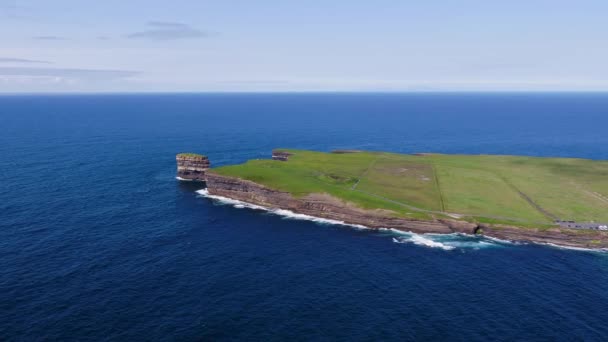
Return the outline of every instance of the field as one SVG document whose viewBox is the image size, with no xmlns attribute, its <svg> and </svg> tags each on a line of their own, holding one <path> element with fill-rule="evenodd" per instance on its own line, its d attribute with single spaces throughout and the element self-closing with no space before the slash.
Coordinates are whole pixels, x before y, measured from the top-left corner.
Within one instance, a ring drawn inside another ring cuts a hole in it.
<svg viewBox="0 0 608 342">
<path fill-rule="evenodd" d="M 301 196 L 311 193 L 326 193 L 365 208 L 373 209 L 377 208 L 391 210 L 398 216 L 426 219 L 433 217 L 452 217 L 487 222 L 517 224 L 523 226 L 552 224 L 556 220 L 608 222 L 608 162 L 579 159 L 481 155 L 448 155 L 436 154 L 408 155 L 378 152 L 340 153 L 329 153 L 295 150 L 281 150 L 293 153 L 287 162 L 268 160 L 252 160 L 240 165 L 226 166 L 213 169 L 215 173 L 250 180 L 278 190 L 291 192 L 295 196 Z"/>
</svg>

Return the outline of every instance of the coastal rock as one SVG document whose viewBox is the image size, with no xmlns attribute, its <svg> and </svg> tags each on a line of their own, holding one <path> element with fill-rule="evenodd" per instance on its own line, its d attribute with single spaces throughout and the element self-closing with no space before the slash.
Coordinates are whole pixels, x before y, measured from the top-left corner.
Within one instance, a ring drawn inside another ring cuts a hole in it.
<svg viewBox="0 0 608 342">
<path fill-rule="evenodd" d="M 190 153 L 181 153 L 176 155 L 177 167 L 177 177 L 184 180 L 188 180 L 205 181 L 206 173 L 210 167 L 210 163 L 207 157 L 202 155 Z"/>
<path fill-rule="evenodd" d="M 211 195 L 221 196 L 270 208 L 285 209 L 301 214 L 340 221 L 355 225 L 361 225 L 371 228 L 389 228 L 416 233 L 448 233 L 481 234 L 486 236 L 505 240 L 541 243 L 580 248 L 608 248 L 608 232 L 557 228 L 543 229 L 512 227 L 501 225 L 481 225 L 464 221 L 445 219 L 439 219 L 430 221 L 414 220 L 396 216 L 393 212 L 384 210 L 371 210 L 363 209 L 326 194 L 311 194 L 301 197 L 294 197 L 289 193 L 270 189 L 254 182 L 220 175 L 208 172 L 206 176 L 208 190 Z"/>
<path fill-rule="evenodd" d="M 479 227 L 483 235 L 505 240 L 541 243 L 567 247 L 597 249 L 608 249 L 608 232 L 604 231 L 560 228 L 549 228 L 547 229 L 511 227 L 502 225 L 487 226 L 483 225 Z"/>
<path fill-rule="evenodd" d="M 273 160 L 284 161 L 288 161 L 289 157 L 294 154 L 285 151 L 277 150 L 273 150 L 272 153 L 272 158 Z"/>
<path fill-rule="evenodd" d="M 338 150 L 332 150 L 331 153 L 336 154 L 344 154 L 355 153 L 359 153 L 363 151 L 359 150 L 347 150 L 342 149 Z"/>
<path fill-rule="evenodd" d="M 324 194 L 310 194 L 297 199 L 288 193 L 267 188 L 254 182 L 218 175 L 210 171 L 207 175 L 207 187 L 209 194 L 226 197 L 270 208 L 286 209 L 297 213 L 345 222 L 349 224 L 362 225 L 372 228 L 391 228 L 419 233 L 454 233 L 453 229 L 446 223 L 438 221 L 417 221 L 393 216 L 392 212 L 381 210 L 370 210 L 362 209 L 331 196 Z M 472 225 L 468 233 L 472 233 L 476 226 Z"/>
</svg>

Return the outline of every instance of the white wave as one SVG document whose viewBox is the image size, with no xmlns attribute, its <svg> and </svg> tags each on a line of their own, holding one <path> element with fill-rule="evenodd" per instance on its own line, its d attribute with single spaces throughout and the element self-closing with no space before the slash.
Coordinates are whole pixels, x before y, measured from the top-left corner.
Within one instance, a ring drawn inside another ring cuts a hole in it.
<svg viewBox="0 0 608 342">
<path fill-rule="evenodd" d="M 489 240 L 502 244 L 507 244 L 522 245 L 527 244 L 527 242 L 521 241 L 516 241 L 501 239 L 484 235 L 483 238 Z"/>
<path fill-rule="evenodd" d="M 202 180 L 192 179 L 188 179 L 177 176 L 174 178 L 180 181 L 189 182 L 197 182 L 195 183 L 205 182 Z"/>
<path fill-rule="evenodd" d="M 289 219 L 303 220 L 312 221 L 321 224 L 328 224 L 348 226 L 360 229 L 370 229 L 368 227 L 361 225 L 345 223 L 344 221 L 322 218 L 309 215 L 296 213 L 292 211 L 283 209 L 273 208 L 269 208 L 230 198 L 209 194 L 208 189 L 200 189 L 202 190 L 195 191 L 202 196 L 216 200 L 221 203 L 231 205 L 237 208 L 246 208 L 266 211 L 273 214 Z"/>
<path fill-rule="evenodd" d="M 472 235 L 468 235 L 456 233 L 450 234 L 418 234 L 403 231 L 392 228 L 379 228 L 380 231 L 387 231 L 398 236 L 392 240 L 398 243 L 410 243 L 431 248 L 439 248 L 447 251 L 459 248 L 473 248 L 477 249 L 481 247 L 493 246 L 494 244 L 490 242 L 479 241 L 479 238 Z M 201 196 L 215 200 L 220 203 L 232 206 L 239 209 L 246 208 L 265 211 L 272 214 L 280 216 L 287 219 L 304 220 L 311 221 L 320 224 L 326 224 L 347 226 L 359 229 L 371 229 L 363 225 L 350 224 L 340 220 L 327 219 L 304 214 L 300 214 L 289 210 L 276 208 L 269 208 L 230 198 L 210 194 L 206 188 L 196 191 Z"/>
<path fill-rule="evenodd" d="M 461 233 L 452 233 L 448 234 L 438 233 L 430 233 L 418 234 L 395 229 L 388 229 L 394 236 L 393 241 L 397 243 L 411 243 L 432 248 L 440 248 L 446 250 L 452 250 L 456 249 L 463 250 L 470 249 L 477 250 L 487 248 L 492 248 L 503 247 L 512 242 L 496 239 L 489 239 L 485 237 Z"/>
<path fill-rule="evenodd" d="M 604 253 L 608 253 L 608 249 L 604 248 L 595 248 L 597 249 L 591 248 L 576 247 L 570 246 L 566 246 L 558 245 L 550 243 L 539 243 L 537 244 L 549 246 L 554 248 L 570 250 L 579 251 L 589 252 Z"/>
<path fill-rule="evenodd" d="M 410 238 L 400 238 L 402 239 L 393 238 L 393 241 L 397 243 L 413 243 L 416 245 L 429 247 L 434 248 L 440 248 L 447 251 L 455 249 L 456 247 L 444 244 L 440 242 L 434 241 L 421 235 L 412 233 Z"/>
<path fill-rule="evenodd" d="M 231 205 L 237 208 L 246 208 L 260 210 L 268 210 L 267 208 L 249 203 L 221 196 L 213 195 L 209 194 L 208 189 L 202 189 L 195 192 L 205 197 L 210 198 L 215 200 L 221 203 Z"/>
<path fill-rule="evenodd" d="M 443 243 L 434 241 L 430 239 L 426 238 L 421 235 L 414 235 L 411 239 L 411 240 L 414 244 L 419 245 L 435 248 L 440 248 L 446 250 L 452 250 L 456 248 L 457 247 L 447 245 Z"/>
<path fill-rule="evenodd" d="M 388 231 L 396 235 L 392 240 L 396 243 L 412 243 L 416 245 L 442 249 L 447 251 L 457 249 L 477 249 L 489 247 L 495 247 L 508 244 L 523 244 L 522 242 L 518 242 L 500 239 L 486 236 L 480 237 L 473 235 L 460 233 L 444 234 L 434 233 L 418 234 L 404 231 L 392 228 L 379 228 L 380 231 Z M 353 227 L 359 229 L 371 229 L 363 225 L 351 224 L 342 221 L 317 217 L 309 215 L 296 213 L 289 210 L 273 208 L 269 208 L 230 198 L 209 194 L 207 188 L 195 191 L 200 195 L 234 207 L 239 209 L 246 208 L 265 211 L 288 219 L 305 220 L 321 224 L 327 224 L 347 226 Z M 574 247 L 562 246 L 546 243 L 548 244 L 541 244 L 557 248 L 582 251 L 603 252 L 608 252 L 608 249 L 591 249 Z"/>
</svg>

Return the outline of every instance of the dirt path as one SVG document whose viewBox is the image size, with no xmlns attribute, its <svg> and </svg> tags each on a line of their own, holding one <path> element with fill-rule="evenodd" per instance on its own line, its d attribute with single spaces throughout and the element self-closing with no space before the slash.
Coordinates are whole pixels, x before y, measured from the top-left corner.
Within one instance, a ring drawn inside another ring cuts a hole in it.
<svg viewBox="0 0 608 342">
<path fill-rule="evenodd" d="M 605 204 L 608 204 L 608 198 L 605 196 L 597 192 L 591 191 L 588 190 L 579 184 L 574 182 L 571 182 L 576 188 L 582 191 L 588 195 L 593 197 L 598 200 L 599 200 Z"/>
<path fill-rule="evenodd" d="M 439 180 L 438 174 L 437 174 L 435 165 L 431 163 L 431 169 L 432 167 L 435 182 L 439 196 L 441 211 L 444 212 L 446 211 L 445 206 L 443 196 L 440 185 Z"/>
<path fill-rule="evenodd" d="M 523 199 L 530 205 L 546 217 L 554 221 L 556 221 L 560 220 L 557 216 L 549 212 L 543 208 L 537 203 L 532 200 L 529 196 L 517 188 L 515 185 L 508 181 L 508 179 L 503 176 L 498 176 L 510 187 L 519 194 L 522 199 Z"/>
<path fill-rule="evenodd" d="M 358 178 L 356 183 L 352 186 L 350 190 L 356 190 L 356 188 L 359 184 L 361 180 L 369 171 L 375 164 L 380 157 L 381 156 L 378 156 L 371 162 L 365 170 Z"/>
<path fill-rule="evenodd" d="M 606 204 L 608 204 L 608 198 L 599 193 L 595 192 L 591 192 L 591 191 L 584 190 L 585 192 L 598 199 Z"/>
</svg>

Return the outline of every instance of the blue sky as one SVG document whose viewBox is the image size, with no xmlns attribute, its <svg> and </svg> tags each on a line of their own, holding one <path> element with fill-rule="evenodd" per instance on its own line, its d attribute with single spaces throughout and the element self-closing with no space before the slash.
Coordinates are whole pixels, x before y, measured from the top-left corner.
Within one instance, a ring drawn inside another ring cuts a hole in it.
<svg viewBox="0 0 608 342">
<path fill-rule="evenodd" d="M 195 0 L 114 0 L 94 1 L 72 0 L 0 0 L 0 92 L 281 91 L 604 91 L 608 90 L 608 1 L 514 0 L 508 1 L 454 0 L 297 1 L 282 0 L 215 1 Z"/>
</svg>

